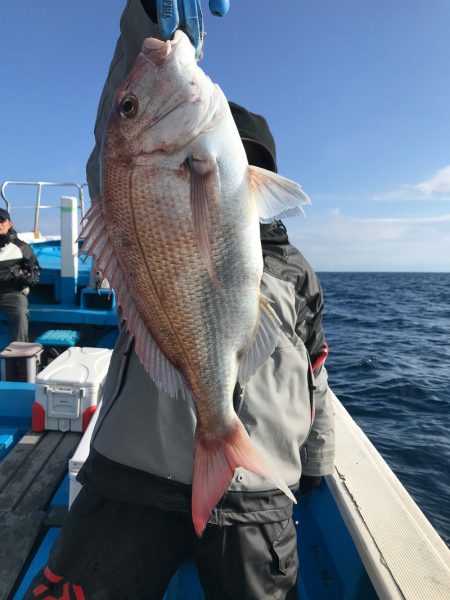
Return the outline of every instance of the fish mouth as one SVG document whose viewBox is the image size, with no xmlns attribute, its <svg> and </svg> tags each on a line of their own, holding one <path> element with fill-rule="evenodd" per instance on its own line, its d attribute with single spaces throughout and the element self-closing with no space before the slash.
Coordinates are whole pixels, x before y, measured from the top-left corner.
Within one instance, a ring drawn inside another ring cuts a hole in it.
<svg viewBox="0 0 450 600">
<path fill-rule="evenodd" d="M 180 30 L 176 30 L 173 39 L 165 41 L 155 38 L 149 37 L 144 40 L 141 51 L 142 55 L 154 65 L 158 68 L 162 67 L 169 57 L 173 57 L 178 47 L 180 47 L 180 51 L 186 50 L 185 46 L 192 50 L 192 61 L 195 65 L 195 51 L 186 34 Z M 180 109 L 187 103 L 192 102 L 193 98 L 192 91 L 177 100 L 173 98 L 165 105 L 163 110 L 152 119 L 148 126 L 149 130 L 176 111 Z"/>
<path fill-rule="evenodd" d="M 163 41 L 156 38 L 146 38 L 143 43 L 141 51 L 143 55 L 147 58 L 156 66 L 162 65 L 168 57 L 185 38 L 190 43 L 186 35 L 181 31 L 177 29 L 172 40 Z"/>
</svg>

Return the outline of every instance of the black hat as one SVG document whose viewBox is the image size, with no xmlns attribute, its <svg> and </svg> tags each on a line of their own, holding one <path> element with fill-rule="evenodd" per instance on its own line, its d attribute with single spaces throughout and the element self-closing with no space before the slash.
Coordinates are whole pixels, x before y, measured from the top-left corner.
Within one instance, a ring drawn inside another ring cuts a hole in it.
<svg viewBox="0 0 450 600">
<path fill-rule="evenodd" d="M 3 220 L 11 220 L 9 212 L 6 209 L 0 208 L 0 219 Z"/>
<path fill-rule="evenodd" d="M 257 166 L 262 167 L 277 173 L 276 158 L 276 148 L 274 139 L 271 133 L 266 119 L 260 115 L 250 112 L 243 107 L 233 102 L 229 102 L 230 109 L 240 135 L 249 160 L 249 164 L 253 164 Z M 257 150 L 257 154 L 252 151 Z"/>
</svg>

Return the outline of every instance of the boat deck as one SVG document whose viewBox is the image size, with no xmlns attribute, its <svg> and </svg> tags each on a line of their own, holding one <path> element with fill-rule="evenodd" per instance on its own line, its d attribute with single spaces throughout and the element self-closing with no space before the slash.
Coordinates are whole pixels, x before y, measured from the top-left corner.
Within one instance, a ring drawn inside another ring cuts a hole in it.
<svg viewBox="0 0 450 600">
<path fill-rule="evenodd" d="M 68 460 L 73 454 L 81 438 L 81 433 L 53 431 L 38 433 L 29 430 L 0 463 L 0 527 L 2 543 L 0 545 L 0 598 L 8 598 L 21 573 L 27 568 L 27 561 L 35 545 L 39 543 L 43 535 L 49 527 L 60 524 L 68 507 L 60 509 L 56 505 L 48 512 L 50 503 L 67 472 Z"/>
</svg>

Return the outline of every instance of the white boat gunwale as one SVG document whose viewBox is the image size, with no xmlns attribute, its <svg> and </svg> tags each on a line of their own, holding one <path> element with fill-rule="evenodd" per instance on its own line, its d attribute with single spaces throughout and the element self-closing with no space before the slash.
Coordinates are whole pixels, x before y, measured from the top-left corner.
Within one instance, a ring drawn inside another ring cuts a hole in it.
<svg viewBox="0 0 450 600">
<path fill-rule="evenodd" d="M 327 484 L 351 535 L 379 598 L 383 600 L 431 598 L 435 600 L 448 600 L 450 596 L 450 550 L 379 453 L 334 394 L 332 392 L 336 418 L 336 456 L 334 472 L 326 477 Z"/>
</svg>

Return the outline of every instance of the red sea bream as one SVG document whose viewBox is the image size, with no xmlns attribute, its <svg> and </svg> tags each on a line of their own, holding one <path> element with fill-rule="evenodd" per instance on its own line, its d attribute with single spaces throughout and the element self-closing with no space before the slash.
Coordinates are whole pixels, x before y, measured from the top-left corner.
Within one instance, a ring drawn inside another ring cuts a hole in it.
<svg viewBox="0 0 450 600">
<path fill-rule="evenodd" d="M 259 294 L 263 267 L 258 223 L 301 213 L 301 205 L 308 201 L 300 186 L 276 174 L 249 165 L 225 96 L 197 65 L 193 48 L 185 34 L 178 31 L 172 41 L 163 42 L 152 38 L 146 39 L 131 71 L 116 92 L 103 140 L 101 163 L 101 197 L 94 200 L 80 236 L 85 239 L 82 250 L 93 257 L 114 290 L 126 326 L 135 339 L 135 352 L 155 383 L 173 396 L 192 394 L 197 414 L 191 514 L 196 532 L 201 536 L 212 510 L 226 490 L 236 467 L 243 467 L 268 479 L 295 501 L 291 491 L 270 466 L 270 459 L 256 448 L 233 409 L 233 391 L 238 379 L 243 385 L 275 348 L 279 323 L 268 302 Z"/>
</svg>

